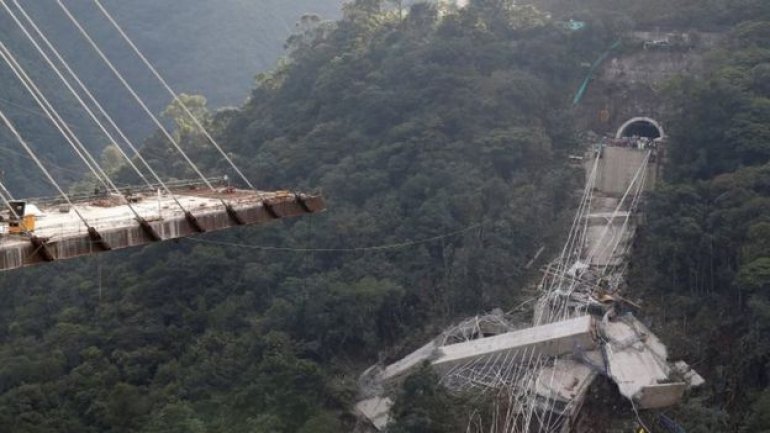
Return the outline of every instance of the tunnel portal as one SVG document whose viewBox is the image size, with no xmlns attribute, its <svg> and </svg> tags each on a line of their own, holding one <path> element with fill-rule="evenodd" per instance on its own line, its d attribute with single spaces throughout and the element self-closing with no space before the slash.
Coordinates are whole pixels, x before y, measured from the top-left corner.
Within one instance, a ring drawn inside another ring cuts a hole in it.
<svg viewBox="0 0 770 433">
<path fill-rule="evenodd" d="M 659 123 L 653 119 L 645 117 L 635 117 L 624 123 L 617 131 L 616 138 L 631 137 L 636 136 L 641 137 L 645 137 L 653 139 L 665 137 L 664 131 Z"/>
</svg>

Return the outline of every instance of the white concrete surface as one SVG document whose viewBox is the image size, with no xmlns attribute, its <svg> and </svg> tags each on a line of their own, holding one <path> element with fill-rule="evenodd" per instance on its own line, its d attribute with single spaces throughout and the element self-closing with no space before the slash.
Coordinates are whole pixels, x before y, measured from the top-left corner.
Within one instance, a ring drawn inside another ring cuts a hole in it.
<svg viewBox="0 0 770 433">
<path fill-rule="evenodd" d="M 355 409 L 357 413 L 370 421 L 374 427 L 381 431 L 385 429 L 390 420 L 389 412 L 393 405 L 393 401 L 389 398 L 382 398 L 376 397 L 370 399 L 364 400 L 356 404 Z"/>
<path fill-rule="evenodd" d="M 184 217 L 184 211 L 188 210 L 196 216 L 215 212 L 220 213 L 224 211 L 223 200 L 233 205 L 236 211 L 241 205 L 259 203 L 263 197 L 268 198 L 276 197 L 280 193 L 265 192 L 258 196 L 254 194 L 229 196 L 225 193 L 214 197 L 207 197 L 200 195 L 177 193 L 175 197 L 165 194 L 143 194 L 136 204 L 98 205 L 99 200 L 75 203 L 74 208 L 64 205 L 47 206 L 31 204 L 36 215 L 35 235 L 54 240 L 87 233 L 87 228 L 78 215 L 78 211 L 88 223 L 98 231 L 124 228 L 137 226 L 136 214 L 148 221 L 156 221 L 166 219 L 179 219 Z M 15 237 L 0 237 L 0 246 L 10 246 L 16 243 L 23 244 L 29 241 Z M 101 200 L 104 204 L 110 200 Z"/>
<path fill-rule="evenodd" d="M 425 345 L 398 361 L 386 367 L 382 374 L 382 379 L 387 382 L 400 379 L 418 369 L 423 363 L 435 359 L 437 355 L 438 345 L 434 340 Z"/>
<path fill-rule="evenodd" d="M 578 405 L 583 399 L 590 385 L 597 374 L 593 369 L 577 361 L 569 359 L 556 359 L 553 365 L 545 367 L 541 369 L 534 383 L 534 391 L 540 396 L 550 401 L 558 401 L 568 404 L 573 404 Z"/>
<path fill-rule="evenodd" d="M 618 386 L 620 393 L 625 397 L 634 400 L 641 409 L 659 408 L 672 406 L 680 401 L 687 386 L 686 382 L 676 381 L 674 371 L 667 361 L 668 354 L 666 348 L 661 341 L 633 316 L 627 315 L 620 320 L 603 322 L 601 328 L 604 337 L 608 342 L 604 345 L 609 375 Z"/>
<path fill-rule="evenodd" d="M 526 356 L 555 356 L 579 350 L 593 350 L 597 345 L 594 336 L 594 320 L 590 315 L 576 318 L 467 342 L 440 347 L 440 355 L 433 363 L 434 367 L 445 372 L 453 368 L 486 356 L 501 354 L 510 359 Z"/>
<path fill-rule="evenodd" d="M 599 192 L 610 195 L 617 196 L 622 196 L 627 189 L 646 157 L 647 151 L 623 147 L 607 146 L 602 150 L 602 157 L 599 162 L 598 171 L 595 188 Z M 645 190 L 650 190 L 654 186 L 656 179 L 656 164 L 649 163 L 647 171 L 647 179 L 645 183 Z"/>
<path fill-rule="evenodd" d="M 261 192 L 234 190 L 226 188 L 216 191 L 185 189 L 174 191 L 180 207 L 172 197 L 151 192 L 132 196 L 130 208 L 122 197 L 104 197 L 76 202 L 74 206 L 36 202 L 41 212 L 35 220 L 35 227 L 28 227 L 29 233 L 0 235 L 0 272 L 47 262 L 63 260 L 178 238 L 245 225 L 263 224 L 282 218 L 287 218 L 323 211 L 325 206 L 322 196 L 291 193 L 287 191 Z M 97 230 L 89 233 L 87 225 Z M 87 223 L 81 221 L 76 209 Z"/>
</svg>

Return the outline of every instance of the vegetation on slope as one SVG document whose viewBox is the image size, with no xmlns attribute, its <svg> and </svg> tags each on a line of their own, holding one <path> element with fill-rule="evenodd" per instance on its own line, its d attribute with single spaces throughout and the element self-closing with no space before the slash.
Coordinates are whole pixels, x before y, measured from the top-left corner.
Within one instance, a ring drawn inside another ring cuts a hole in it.
<svg viewBox="0 0 770 433">
<path fill-rule="evenodd" d="M 212 115 L 213 128 L 262 187 L 322 188 L 329 201 L 329 213 L 289 223 L 207 239 L 248 245 L 341 248 L 389 244 L 455 234 L 389 250 L 334 252 L 275 251 L 187 241 L 4 275 L 0 313 L 0 424 L 17 432 L 344 432 L 357 374 L 365 364 L 398 356 L 441 326 L 461 316 L 513 302 L 526 280 L 525 265 L 542 245 L 557 236 L 580 174 L 565 167 L 566 153 L 575 145 L 564 107 L 580 77 L 578 64 L 595 57 L 613 36 L 594 31 L 567 33 L 533 10 L 484 0 L 440 20 L 433 6 L 416 5 L 406 17 L 381 11 L 379 2 L 361 0 L 345 8 L 345 18 L 335 25 L 312 28 L 292 46 L 291 62 L 262 77 L 244 108 Z M 184 145 L 194 149 L 197 137 L 186 137 Z"/>
<path fill-rule="evenodd" d="M 328 433 L 350 430 L 349 409 L 354 396 L 356 372 L 373 361 L 394 359 L 452 320 L 518 299 L 528 276 L 524 267 L 541 245 L 556 242 L 580 175 L 565 167 L 566 154 L 576 146 L 565 107 L 583 75 L 580 64 L 595 59 L 624 27 L 618 17 L 595 14 L 585 31 L 568 33 L 535 9 L 497 0 L 475 0 L 467 9 L 439 18 L 433 6 L 417 4 L 404 16 L 382 9 L 380 0 L 358 0 L 346 8 L 343 20 L 330 26 L 311 19 L 290 42 L 290 61 L 261 76 L 246 105 L 209 115 L 206 121 L 262 188 L 323 188 L 330 210 L 321 216 L 172 245 L 162 245 L 2 275 L 0 315 L 0 425 L 14 432 L 277 432 Z M 648 225 L 638 244 L 634 281 L 642 281 L 648 299 L 661 299 L 652 310 L 665 332 L 660 336 L 710 378 L 708 388 L 678 416 L 692 431 L 767 430 L 768 292 L 767 150 L 766 24 L 737 26 L 729 49 L 714 58 L 709 76 L 683 80 L 669 88 L 678 110 L 669 167 L 671 185 L 651 199 Z M 438 389 L 428 370 L 408 380 L 395 409 L 397 432 L 457 432 L 456 401 Z M 211 174 L 228 171 L 171 110 L 178 136 Z M 156 135 L 146 142 L 155 160 L 176 177 L 190 176 Z M 387 250 L 344 250 L 374 245 L 396 245 Z M 737 340 L 741 351 L 722 350 Z M 313 246 L 341 250 L 312 251 Z"/>
<path fill-rule="evenodd" d="M 770 100 L 768 66 L 770 62 L 770 13 L 736 26 L 723 46 L 712 54 L 705 77 L 684 77 L 672 83 L 667 91 L 678 114 L 671 120 L 670 159 L 667 165 L 668 185 L 652 196 L 647 208 L 648 220 L 637 247 L 637 268 L 633 279 L 642 293 L 676 356 L 688 359 L 708 380 L 705 389 L 683 409 L 680 417 L 688 431 L 767 431 L 770 427 L 766 414 L 770 407 L 770 375 L 770 220 Z"/>
<path fill-rule="evenodd" d="M 770 3 L 755 0 L 586 0 L 577 2 L 569 0 L 531 0 L 533 4 L 541 5 L 558 17 L 600 17 L 610 18 L 623 23 L 628 30 L 635 29 L 662 31 L 726 31 L 738 24 L 770 13 Z"/>
<path fill-rule="evenodd" d="M 161 71 L 165 73 L 181 91 L 204 94 L 216 107 L 243 103 L 245 94 L 253 84 L 253 77 L 257 72 L 270 69 L 283 54 L 284 41 L 292 34 L 303 15 L 318 15 L 326 19 L 336 19 L 340 14 L 342 0 L 296 0 L 290 1 L 264 0 L 226 0 L 215 2 L 203 0 L 188 0 L 183 3 L 172 0 L 137 0 L 129 2 L 114 0 L 101 0 L 102 5 L 110 12 Z M 115 59 L 117 65 L 133 80 L 138 82 L 154 108 L 159 111 L 169 101 L 125 43 L 91 1 L 65 3 Z M 43 0 L 36 2 L 21 2 L 45 29 L 57 37 L 64 50 L 91 82 L 97 83 L 106 98 L 118 83 L 110 79 L 107 69 L 98 66 L 99 60 L 88 51 L 88 45 L 79 35 L 53 0 Z M 30 48 L 23 51 L 31 54 Z"/>
<path fill-rule="evenodd" d="M 183 92 L 204 94 L 214 107 L 243 103 L 257 73 L 270 69 L 283 53 L 284 41 L 297 30 L 296 23 L 306 14 L 332 19 L 340 16 L 341 0 L 218 0 L 138 0 L 128 1 L 102 0 L 103 4 L 174 87 Z M 84 81 L 133 140 L 140 143 L 155 127 L 79 34 L 53 0 L 21 1 L 22 5 L 54 42 Z M 82 175 L 82 164 L 6 66 L 2 64 L 0 71 L 0 108 L 11 117 L 60 180 L 68 186 Z M 0 7 L 0 39 L 9 47 L 93 153 L 98 156 L 109 143 L 65 89 L 5 11 Z M 91 1 L 65 2 L 155 113 L 159 113 L 171 99 Z M 19 197 L 54 193 L 27 158 L 17 155 L 21 150 L 12 137 L 3 131 L 0 155 L 5 178 Z"/>
</svg>

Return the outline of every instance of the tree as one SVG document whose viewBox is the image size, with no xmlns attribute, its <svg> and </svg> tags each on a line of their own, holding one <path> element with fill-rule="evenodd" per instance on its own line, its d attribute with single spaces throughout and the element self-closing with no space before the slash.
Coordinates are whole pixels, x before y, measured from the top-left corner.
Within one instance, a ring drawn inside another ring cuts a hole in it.
<svg viewBox="0 0 770 433">
<path fill-rule="evenodd" d="M 141 426 L 145 416 L 149 410 L 149 405 L 147 400 L 147 396 L 142 394 L 138 388 L 125 383 L 117 383 L 108 397 L 105 420 L 107 425 L 111 426 L 113 431 L 120 432 L 131 432 L 136 431 L 137 427 Z"/>
<path fill-rule="evenodd" d="M 125 159 L 116 145 L 112 144 L 104 148 L 100 157 L 101 166 L 108 175 L 114 175 L 120 171 L 125 164 Z"/>
<path fill-rule="evenodd" d="M 763 390 L 754 403 L 751 408 L 751 414 L 746 427 L 743 431 L 747 432 L 766 433 L 770 432 L 770 390 Z"/>
<path fill-rule="evenodd" d="M 439 379 L 428 364 L 407 378 L 404 383 L 392 410 L 392 420 L 388 427 L 388 431 L 395 433 L 448 433 L 458 431 L 464 428 L 462 416 L 462 411 L 456 411 L 459 401 L 451 397 L 448 392 L 440 383 Z"/>
<path fill-rule="evenodd" d="M 162 115 L 172 120 L 175 126 L 174 133 L 176 140 L 188 145 L 196 144 L 201 145 L 202 138 L 196 140 L 196 138 L 202 137 L 203 132 L 198 124 L 205 126 L 210 123 L 211 117 L 206 105 L 207 103 L 206 98 L 200 95 L 190 95 L 182 93 L 167 106 Z"/>
<path fill-rule="evenodd" d="M 195 412 L 188 402 L 181 401 L 169 403 L 153 415 L 149 422 L 141 433 L 205 433 L 206 429 L 202 421 L 198 419 Z"/>
</svg>

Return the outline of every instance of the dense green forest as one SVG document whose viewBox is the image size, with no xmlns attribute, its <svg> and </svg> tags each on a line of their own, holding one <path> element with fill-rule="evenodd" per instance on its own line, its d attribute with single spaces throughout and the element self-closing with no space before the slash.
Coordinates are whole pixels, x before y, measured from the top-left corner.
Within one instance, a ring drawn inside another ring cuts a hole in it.
<svg viewBox="0 0 770 433">
<path fill-rule="evenodd" d="M 452 233 L 456 235 L 391 251 L 336 253 L 304 253 L 222 247 L 191 241 L 107 256 L 9 274 L 2 286 L 0 422 L 15 432 L 192 431 L 250 432 L 341 431 L 353 397 L 357 372 L 380 356 L 393 358 L 453 319 L 512 301 L 527 280 L 524 266 L 542 245 L 556 239 L 570 208 L 572 188 L 580 186 L 580 172 L 565 167 L 566 153 L 576 145 L 563 105 L 580 74 L 575 65 L 594 56 L 612 35 L 596 32 L 569 34 L 530 9 L 502 14 L 494 5 L 481 5 L 439 20 L 435 7 L 416 5 L 406 17 L 380 12 L 376 3 L 360 2 L 345 9 L 345 18 L 332 28 L 322 26 L 292 44 L 291 62 L 263 75 L 244 108 L 211 116 L 215 128 L 259 186 L 324 190 L 330 210 L 326 215 L 216 238 L 256 245 L 339 248 L 389 244 Z"/>
<path fill-rule="evenodd" d="M 670 123 L 672 127 L 670 160 L 666 168 L 668 184 L 652 196 L 647 207 L 648 221 L 637 245 L 635 274 L 631 280 L 647 300 L 656 320 L 677 356 L 691 360 L 709 379 L 709 386 L 682 410 L 689 431 L 734 431 L 761 432 L 770 429 L 770 315 L 770 114 L 770 12 L 732 28 L 723 46 L 711 52 L 707 75 L 698 78 L 683 77 L 670 83 L 667 93 L 675 113 Z"/>
<path fill-rule="evenodd" d="M 254 82 L 254 77 L 258 72 L 270 69 L 284 52 L 284 42 L 295 31 L 302 15 L 317 15 L 326 19 L 337 19 L 341 13 L 342 0 L 295 0 L 289 1 L 267 0 L 225 0 L 214 2 L 203 0 L 188 0 L 183 3 L 172 0 L 136 0 L 132 1 L 104 0 L 102 4 L 110 11 L 159 69 L 167 75 L 182 92 L 205 94 L 214 107 L 241 104 Z M 53 0 L 20 1 L 46 30 L 57 37 L 86 79 L 97 84 L 106 97 L 115 85 L 107 70 L 97 66 L 99 60 L 86 51 L 87 46 Z M 156 111 L 160 111 L 169 100 L 151 78 L 91 1 L 65 3 L 114 57 L 117 64 L 128 76 L 137 81 Z M 31 48 L 20 45 L 20 49 L 32 56 Z M 76 56 L 78 50 L 89 55 Z"/>
<path fill-rule="evenodd" d="M 259 187 L 323 191 L 330 210 L 315 217 L 0 275 L 0 432 L 168 432 L 329 433 L 353 430 L 350 414 L 358 374 L 372 362 L 395 360 L 456 319 L 521 300 L 537 272 L 525 266 L 542 246 L 553 255 L 569 222 L 583 173 L 567 164 L 568 154 L 582 148 L 572 124 L 571 98 L 586 72 L 579 65 L 592 61 L 634 23 L 634 8 L 602 10 L 600 1 L 584 5 L 585 30 L 572 33 L 540 10 L 497 0 L 475 0 L 466 8 L 440 16 L 435 5 L 417 4 L 401 15 L 379 0 L 358 0 L 345 7 L 342 19 L 333 24 L 310 20 L 287 42 L 287 60 L 259 77 L 245 105 L 207 114 L 206 122 Z M 709 2 L 708 12 L 722 17 L 718 27 L 729 27 L 727 41 L 710 55 L 705 76 L 676 78 L 663 92 L 673 110 L 667 184 L 649 199 L 647 222 L 636 245 L 632 280 L 657 331 L 675 352 L 704 373 L 709 384 L 675 415 L 692 432 L 736 431 L 757 432 L 770 429 L 768 379 L 770 311 L 770 242 L 768 78 L 768 17 L 764 0 L 738 3 Z M 437 386 L 429 370 L 408 379 L 396 403 L 394 431 L 401 433 L 445 433 L 461 431 L 454 405 L 463 403 Z M 211 174 L 228 172 L 198 136 L 171 115 L 183 143 Z M 184 166 L 166 162 L 167 175 L 189 177 Z M 692 2 L 678 0 L 667 11 L 686 14 Z M 173 161 L 172 154 L 155 151 L 156 163 Z M 158 135 L 147 138 L 147 148 L 162 149 Z M 383 251 L 356 248 L 392 245 Z"/>
<path fill-rule="evenodd" d="M 766 15 L 770 10 L 770 3 L 754 0 L 600 0 L 535 0 L 532 2 L 552 12 L 554 17 L 600 17 L 616 19 L 625 26 L 626 30 L 636 29 L 647 30 L 677 30 L 681 31 L 696 30 L 712 32 L 725 31 L 742 22 L 754 20 Z"/>
</svg>

